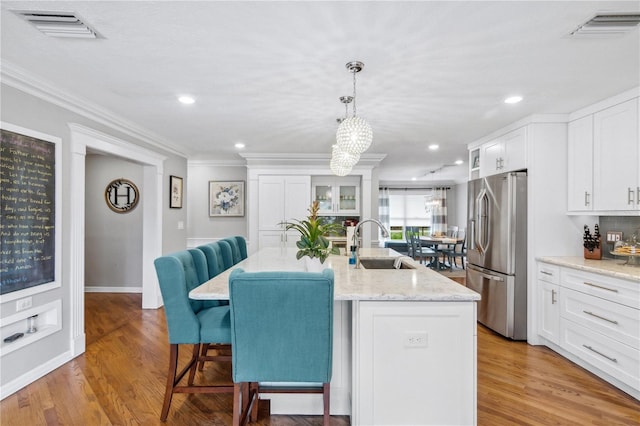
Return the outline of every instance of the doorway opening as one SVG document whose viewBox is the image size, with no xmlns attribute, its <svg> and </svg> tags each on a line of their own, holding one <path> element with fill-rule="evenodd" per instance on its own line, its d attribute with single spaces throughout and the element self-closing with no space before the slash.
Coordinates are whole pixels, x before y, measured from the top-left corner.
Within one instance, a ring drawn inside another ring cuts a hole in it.
<svg viewBox="0 0 640 426">
<path fill-rule="evenodd" d="M 86 343 L 84 328 L 85 254 L 85 190 L 86 178 L 85 163 L 87 151 L 114 156 L 141 164 L 143 169 L 142 187 L 144 192 L 140 202 L 143 210 L 142 249 L 142 308 L 155 309 L 163 305 L 152 261 L 161 255 L 162 239 L 162 214 L 163 164 L 165 157 L 154 152 L 75 123 L 69 124 L 71 132 L 70 187 L 70 273 L 71 301 L 71 349 L 73 358 L 85 351 Z"/>
</svg>

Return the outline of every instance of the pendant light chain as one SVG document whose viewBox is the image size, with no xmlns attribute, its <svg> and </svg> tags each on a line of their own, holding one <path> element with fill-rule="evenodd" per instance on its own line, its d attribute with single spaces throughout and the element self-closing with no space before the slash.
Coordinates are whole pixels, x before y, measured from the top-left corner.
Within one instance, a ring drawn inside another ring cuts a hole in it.
<svg viewBox="0 0 640 426">
<path fill-rule="evenodd" d="M 354 69 L 352 70 L 353 76 L 353 115 L 355 118 L 356 114 L 356 71 L 357 73 L 356 69 Z"/>
</svg>

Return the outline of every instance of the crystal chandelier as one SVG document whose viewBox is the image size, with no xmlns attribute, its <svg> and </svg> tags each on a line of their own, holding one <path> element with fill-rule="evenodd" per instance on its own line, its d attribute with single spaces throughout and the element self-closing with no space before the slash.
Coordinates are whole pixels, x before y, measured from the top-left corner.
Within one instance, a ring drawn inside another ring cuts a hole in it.
<svg viewBox="0 0 640 426">
<path fill-rule="evenodd" d="M 353 167 L 359 160 L 360 154 L 343 151 L 336 143 L 332 147 L 332 155 L 330 163 L 330 169 L 335 175 L 344 176 L 350 173 Z M 345 106 L 345 117 L 336 119 L 338 123 L 342 123 L 348 116 L 348 104 L 353 101 L 353 96 L 343 96 L 339 99 Z"/>
<path fill-rule="evenodd" d="M 354 154 L 360 154 L 367 150 L 371 145 L 373 136 L 371 127 L 367 121 L 360 117 L 356 117 L 356 73 L 360 72 L 364 66 L 363 62 L 353 61 L 346 64 L 346 68 L 353 74 L 353 113 L 352 117 L 348 117 L 343 120 L 337 130 L 336 137 L 337 143 L 342 151 Z"/>
</svg>

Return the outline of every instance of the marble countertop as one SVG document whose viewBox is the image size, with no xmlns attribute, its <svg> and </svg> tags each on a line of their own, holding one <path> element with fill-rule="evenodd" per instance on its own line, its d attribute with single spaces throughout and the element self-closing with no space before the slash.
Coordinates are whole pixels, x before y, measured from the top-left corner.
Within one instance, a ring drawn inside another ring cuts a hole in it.
<svg viewBox="0 0 640 426">
<path fill-rule="evenodd" d="M 623 264 L 623 260 L 606 259 L 598 260 L 585 259 L 582 257 L 538 257 L 536 260 L 557 265 L 586 271 L 623 279 L 631 280 L 640 282 L 640 267 Z"/>
<path fill-rule="evenodd" d="M 406 257 L 403 261 L 416 269 L 355 269 L 353 265 L 348 265 L 348 257 L 343 255 L 332 255 L 325 262 L 326 267 L 333 269 L 335 278 L 334 291 L 335 300 L 396 300 L 443 301 L 480 301 L 480 295 L 464 286 Z M 188 295 L 194 299 L 228 299 L 228 277 L 233 269 L 240 268 L 250 272 L 265 271 L 304 271 L 304 261 L 295 259 L 297 248 L 266 248 L 261 250 L 224 272 L 191 291 Z M 360 259 L 396 258 L 403 255 L 390 249 L 382 248 L 360 248 Z"/>
</svg>

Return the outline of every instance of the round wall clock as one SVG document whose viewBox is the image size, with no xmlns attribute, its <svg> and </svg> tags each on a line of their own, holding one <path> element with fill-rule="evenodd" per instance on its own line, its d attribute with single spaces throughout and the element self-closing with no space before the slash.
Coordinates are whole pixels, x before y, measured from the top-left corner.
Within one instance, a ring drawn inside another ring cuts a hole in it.
<svg viewBox="0 0 640 426">
<path fill-rule="evenodd" d="M 114 180 L 107 185 L 105 192 L 105 201 L 110 209 L 117 213 L 127 213 L 135 208 L 139 199 L 139 193 L 138 189 L 134 183 L 127 179 L 122 178 Z"/>
</svg>

